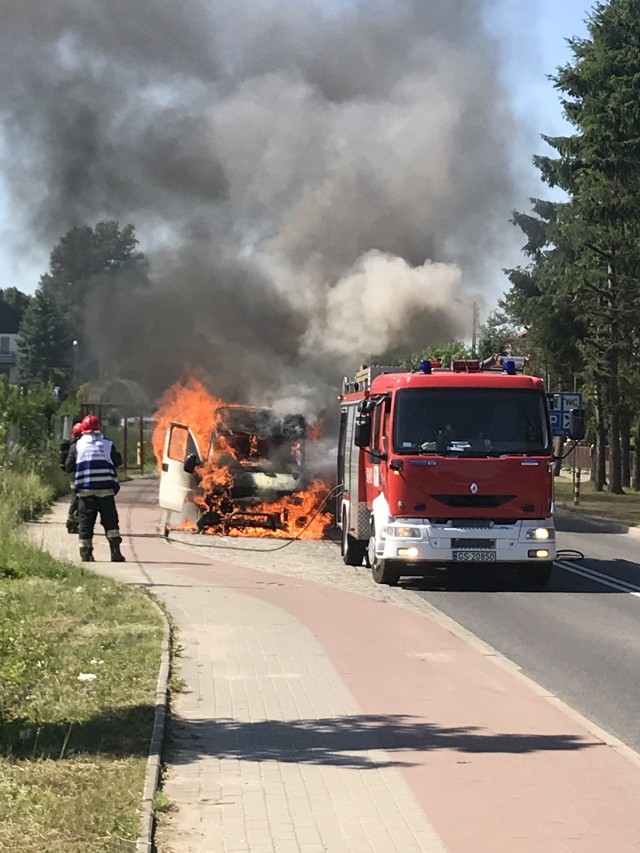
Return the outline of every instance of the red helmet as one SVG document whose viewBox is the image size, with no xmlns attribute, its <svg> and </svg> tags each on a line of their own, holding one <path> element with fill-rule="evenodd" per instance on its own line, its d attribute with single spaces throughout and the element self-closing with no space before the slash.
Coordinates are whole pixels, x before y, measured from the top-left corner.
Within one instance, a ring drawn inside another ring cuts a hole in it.
<svg viewBox="0 0 640 853">
<path fill-rule="evenodd" d="M 81 429 L 83 434 L 97 432 L 101 432 L 101 424 L 99 420 L 96 416 L 92 414 L 87 414 L 83 419 L 81 423 Z"/>
<path fill-rule="evenodd" d="M 83 431 L 81 423 L 76 423 L 72 426 L 71 433 L 71 439 L 77 439 L 81 436 Z"/>
</svg>

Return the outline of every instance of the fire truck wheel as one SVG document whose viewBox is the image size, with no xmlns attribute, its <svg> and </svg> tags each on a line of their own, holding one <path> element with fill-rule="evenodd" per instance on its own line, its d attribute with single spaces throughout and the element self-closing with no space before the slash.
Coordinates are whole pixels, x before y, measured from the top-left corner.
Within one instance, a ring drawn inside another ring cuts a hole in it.
<svg viewBox="0 0 640 853">
<path fill-rule="evenodd" d="M 522 564 L 517 567 L 519 577 L 521 585 L 526 589 L 543 589 L 549 581 L 552 573 L 553 564 L 549 562 L 540 564 Z"/>
<path fill-rule="evenodd" d="M 396 586 L 401 576 L 400 568 L 398 564 L 392 561 L 381 559 L 375 554 L 375 530 L 372 530 L 367 553 L 369 564 L 371 568 L 373 580 L 379 584 L 385 584 L 391 586 Z"/>
<path fill-rule="evenodd" d="M 359 540 L 352 536 L 348 532 L 346 513 L 342 517 L 341 553 L 345 564 L 351 566 L 361 566 L 367 549 L 367 542 Z"/>
</svg>

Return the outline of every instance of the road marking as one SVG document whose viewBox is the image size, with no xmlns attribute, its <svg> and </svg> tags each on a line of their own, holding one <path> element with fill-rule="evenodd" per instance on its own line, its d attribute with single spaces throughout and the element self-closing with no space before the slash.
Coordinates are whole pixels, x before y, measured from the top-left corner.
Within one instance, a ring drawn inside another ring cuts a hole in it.
<svg viewBox="0 0 640 853">
<path fill-rule="evenodd" d="M 640 598 L 640 585 L 632 584 L 620 579 L 614 578 L 583 566 L 577 567 L 562 561 L 555 560 L 555 565 L 567 571 L 584 577 L 610 587 Z"/>
</svg>

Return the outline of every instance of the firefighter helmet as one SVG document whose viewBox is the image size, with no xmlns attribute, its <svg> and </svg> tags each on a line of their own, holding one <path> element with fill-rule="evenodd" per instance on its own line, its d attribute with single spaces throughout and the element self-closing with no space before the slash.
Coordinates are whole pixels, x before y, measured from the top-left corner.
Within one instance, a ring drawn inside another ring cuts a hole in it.
<svg viewBox="0 0 640 853">
<path fill-rule="evenodd" d="M 71 434 L 71 439 L 74 440 L 78 439 L 82 434 L 83 431 L 81 423 L 76 423 L 72 425 Z"/>
<path fill-rule="evenodd" d="M 96 432 L 101 432 L 101 424 L 99 420 L 96 415 L 91 414 L 87 414 L 83 419 L 81 423 L 82 433 L 84 434 Z"/>
</svg>

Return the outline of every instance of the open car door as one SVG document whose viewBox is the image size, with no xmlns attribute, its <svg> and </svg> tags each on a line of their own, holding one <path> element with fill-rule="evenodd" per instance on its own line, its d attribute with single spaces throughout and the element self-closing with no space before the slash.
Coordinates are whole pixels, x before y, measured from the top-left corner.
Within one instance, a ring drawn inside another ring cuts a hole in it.
<svg viewBox="0 0 640 853">
<path fill-rule="evenodd" d="M 170 423 L 166 433 L 159 490 L 159 504 L 161 508 L 178 512 L 183 512 L 185 503 L 191 495 L 196 487 L 196 479 L 195 475 L 184 470 L 184 464 L 188 457 L 195 454 L 200 461 L 202 459 L 195 436 L 187 426 L 177 423 Z"/>
</svg>

